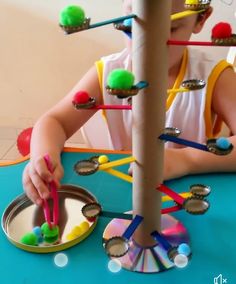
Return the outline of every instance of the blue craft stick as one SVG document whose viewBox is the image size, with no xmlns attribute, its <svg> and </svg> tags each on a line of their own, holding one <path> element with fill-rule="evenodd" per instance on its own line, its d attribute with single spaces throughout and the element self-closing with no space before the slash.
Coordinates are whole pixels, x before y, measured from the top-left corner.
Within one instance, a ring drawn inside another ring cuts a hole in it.
<svg viewBox="0 0 236 284">
<path fill-rule="evenodd" d="M 109 218 L 114 219 L 112 218 L 122 219 L 131 220 L 133 219 L 133 215 L 132 214 L 128 214 L 113 212 L 106 211 L 102 211 L 100 214 L 100 216 Z"/>
<path fill-rule="evenodd" d="M 166 134 L 161 134 L 159 137 L 160 140 L 163 140 L 176 143 L 177 144 L 178 144 L 190 147 L 205 151 L 209 152 L 209 151 L 206 145 L 195 142 L 181 138 Z"/>
<path fill-rule="evenodd" d="M 118 23 L 123 21 L 124 20 L 132 18 L 135 18 L 136 16 L 135 14 L 131 14 L 129 15 L 120 17 L 104 21 L 89 25 L 89 29 L 94 28 L 95 28 L 106 25 L 114 23 Z"/>
<path fill-rule="evenodd" d="M 132 32 L 122 31 L 131 39 L 132 39 Z"/>
<path fill-rule="evenodd" d="M 172 248 L 172 245 L 168 242 L 164 236 L 156 231 L 153 231 L 151 234 L 152 237 L 166 249 L 167 251 Z"/>
<path fill-rule="evenodd" d="M 142 81 L 138 82 L 135 86 L 136 88 L 141 89 L 148 87 L 149 83 L 148 85 L 148 82 L 145 81 Z"/>
<path fill-rule="evenodd" d="M 130 238 L 134 233 L 137 228 L 140 224 L 142 222 L 143 218 L 142 216 L 136 215 L 130 224 L 127 228 L 125 232 L 124 232 L 122 236 L 127 239 L 131 239 Z"/>
</svg>

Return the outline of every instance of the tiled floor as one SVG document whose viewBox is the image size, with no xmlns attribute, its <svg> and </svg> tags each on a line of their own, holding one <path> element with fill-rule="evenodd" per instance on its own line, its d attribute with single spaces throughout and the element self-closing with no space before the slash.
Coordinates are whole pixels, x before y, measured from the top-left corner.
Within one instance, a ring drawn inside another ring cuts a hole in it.
<svg viewBox="0 0 236 284">
<path fill-rule="evenodd" d="M 21 157 L 22 157 L 18 151 L 16 143 L 18 135 L 21 133 L 22 129 L 18 129 L 6 127 L 0 127 L 0 162 L 4 162 L 13 161 Z M 65 146 L 72 147 L 85 148 L 89 147 L 85 144 L 85 141 L 82 136 L 81 132 L 78 132 L 70 138 L 67 142 Z M 228 136 L 228 131 L 225 126 L 221 134 L 223 136 Z"/>
<path fill-rule="evenodd" d="M 16 141 L 19 134 L 20 132 L 21 134 L 22 129 L 17 129 L 5 127 L 0 127 L 0 162 L 4 162 L 13 161 L 18 159 L 22 157 L 18 150 Z M 86 148 L 86 145 L 81 134 L 82 133 L 77 133 L 77 134 L 71 137 L 68 141 L 65 146 L 71 147 Z"/>
</svg>

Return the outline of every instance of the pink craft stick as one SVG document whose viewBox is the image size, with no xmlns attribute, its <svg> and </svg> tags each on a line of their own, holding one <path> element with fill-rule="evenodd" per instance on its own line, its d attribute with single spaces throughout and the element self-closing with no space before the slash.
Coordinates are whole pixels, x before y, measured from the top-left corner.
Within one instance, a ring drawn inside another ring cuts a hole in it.
<svg viewBox="0 0 236 284">
<path fill-rule="evenodd" d="M 58 193 L 56 185 L 54 181 L 53 180 L 50 184 L 51 188 L 53 203 L 54 204 L 53 211 L 53 221 L 54 225 L 57 225 L 59 220 L 59 202 Z"/>
<path fill-rule="evenodd" d="M 228 46 L 226 47 L 232 46 L 236 46 L 236 44 L 229 45 L 217 44 L 212 42 L 202 41 L 186 41 L 172 40 L 168 40 L 167 43 L 169 45 L 178 45 L 191 46 L 189 45 L 196 46 L 208 46 L 223 47 Z"/>
<path fill-rule="evenodd" d="M 165 208 L 161 210 L 161 214 L 168 214 L 169 213 L 178 211 L 182 209 L 183 208 L 179 205 L 177 205 L 169 208 Z"/>
<path fill-rule="evenodd" d="M 54 180 L 48 184 L 51 191 L 51 195 L 53 202 L 53 224 L 56 225 L 58 224 L 59 216 L 59 200 L 58 196 L 57 187 L 55 182 Z M 50 211 L 47 200 L 44 200 L 43 205 L 45 218 L 50 227 L 51 227 Z M 53 168 L 51 162 L 51 160 L 48 154 L 47 153 L 44 157 L 45 162 L 49 171 L 52 173 L 53 173 Z"/>
<path fill-rule="evenodd" d="M 52 227 L 52 226 L 50 218 L 50 211 L 48 203 L 46 199 L 43 199 L 43 210 L 46 222 L 47 222 L 50 228 Z"/>
<path fill-rule="evenodd" d="M 115 110 L 131 110 L 132 108 L 132 106 L 128 105 L 99 105 L 95 106 L 89 109 L 100 109 Z"/>
<path fill-rule="evenodd" d="M 173 198 L 173 200 L 177 203 L 182 206 L 185 200 L 184 198 L 166 186 L 162 184 L 160 184 L 158 188 L 157 186 L 157 190 L 158 190 L 163 193 L 164 193 L 172 198 Z"/>
</svg>

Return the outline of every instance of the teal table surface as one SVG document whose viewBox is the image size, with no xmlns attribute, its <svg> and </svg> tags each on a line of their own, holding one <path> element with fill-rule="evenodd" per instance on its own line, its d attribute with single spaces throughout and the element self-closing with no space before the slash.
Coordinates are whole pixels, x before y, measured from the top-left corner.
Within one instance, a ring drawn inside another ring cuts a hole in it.
<svg viewBox="0 0 236 284">
<path fill-rule="evenodd" d="M 177 192 L 186 192 L 191 184 L 200 183 L 208 185 L 213 189 L 209 199 L 211 206 L 206 215 L 194 216 L 182 211 L 171 214 L 184 224 L 190 235 L 193 256 L 187 267 L 183 269 L 174 268 L 168 271 L 156 274 L 144 274 L 132 272 L 123 269 L 117 273 L 110 272 L 108 268 L 108 258 L 102 245 L 102 237 L 104 229 L 110 220 L 100 216 L 97 226 L 91 235 L 85 240 L 73 247 L 63 251 L 68 257 L 69 261 L 67 266 L 60 268 L 54 264 L 54 257 L 56 253 L 42 254 L 29 253 L 17 248 L 9 242 L 2 229 L 0 233 L 0 284 L 39 284 L 102 283 L 131 283 L 186 284 L 214 284 L 214 278 L 221 274 L 223 278 L 222 283 L 236 284 L 236 263 L 235 259 L 236 247 L 236 174 L 213 174 L 192 176 L 170 181 L 166 184 Z M 80 185 L 95 195 L 104 210 L 123 212 L 131 209 L 132 199 L 132 192 L 131 185 L 104 172 L 99 172 L 90 176 L 78 176 L 73 170 L 73 166 L 78 161 L 95 155 L 98 153 L 79 153 L 62 153 L 62 159 L 65 173 L 62 183 Z M 27 161 L 15 165 L 0 167 L 0 179 L 1 183 L 0 196 L 0 211 L 1 215 L 12 200 L 23 192 L 21 179 L 22 173 Z M 122 154 L 108 154 L 110 160 L 120 159 L 128 155 Z M 128 165 L 119 167 L 123 172 L 127 171 Z"/>
</svg>

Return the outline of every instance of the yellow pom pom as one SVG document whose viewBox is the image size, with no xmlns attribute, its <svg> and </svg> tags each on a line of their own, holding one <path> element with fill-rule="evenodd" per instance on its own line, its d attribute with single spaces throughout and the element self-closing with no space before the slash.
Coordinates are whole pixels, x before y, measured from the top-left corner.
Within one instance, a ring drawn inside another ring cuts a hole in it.
<svg viewBox="0 0 236 284">
<path fill-rule="evenodd" d="M 80 226 L 76 226 L 72 229 L 71 234 L 72 234 L 76 236 L 77 237 L 81 236 L 83 233 L 83 232 Z"/>
<path fill-rule="evenodd" d="M 89 230 L 89 226 L 90 227 L 88 222 L 86 221 L 82 222 L 79 226 L 81 229 L 83 234 Z"/>
<path fill-rule="evenodd" d="M 71 241 L 77 238 L 77 236 L 75 234 L 71 233 L 69 233 L 66 237 L 67 240 L 70 241 Z"/>
<path fill-rule="evenodd" d="M 103 164 L 109 162 L 109 160 L 107 156 L 106 155 L 102 155 L 100 156 L 99 156 L 98 160 L 99 164 Z"/>
</svg>

